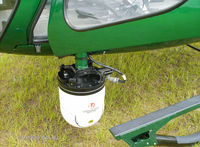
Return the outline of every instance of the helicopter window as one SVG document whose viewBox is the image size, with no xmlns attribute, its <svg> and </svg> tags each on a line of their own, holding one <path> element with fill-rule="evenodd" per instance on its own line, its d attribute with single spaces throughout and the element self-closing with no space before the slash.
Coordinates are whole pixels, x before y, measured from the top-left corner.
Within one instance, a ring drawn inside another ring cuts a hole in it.
<svg viewBox="0 0 200 147">
<path fill-rule="evenodd" d="M 72 28 L 76 30 L 84 30 L 101 27 L 107 25 L 118 23 L 121 23 L 125 21 L 130 21 L 150 16 L 154 16 L 154 15 L 166 12 L 176 8 L 185 2 L 187 0 L 65 0 L 64 7 L 64 13 L 66 21 L 70 26 Z"/>
<path fill-rule="evenodd" d="M 1 35 L 3 31 L 6 27 L 11 16 L 16 4 L 17 0 L 0 0 L 0 35 Z"/>
<path fill-rule="evenodd" d="M 33 34 L 34 38 L 34 40 L 36 40 L 40 42 L 40 41 L 47 40 L 48 42 L 48 25 L 50 10 L 51 0 L 47 0 L 47 1 L 43 10 L 42 11 L 42 12 L 38 20 L 36 25 L 35 26 Z"/>
</svg>

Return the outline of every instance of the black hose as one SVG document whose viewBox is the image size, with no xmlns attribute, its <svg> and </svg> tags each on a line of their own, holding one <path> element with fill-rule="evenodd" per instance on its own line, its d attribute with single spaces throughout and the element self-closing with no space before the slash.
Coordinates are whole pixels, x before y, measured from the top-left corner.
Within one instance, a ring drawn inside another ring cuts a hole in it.
<svg viewBox="0 0 200 147">
<path fill-rule="evenodd" d="M 178 144 L 194 144 L 200 142 L 200 131 L 199 133 L 191 134 L 193 135 L 183 136 L 178 136 L 176 137 L 177 139 Z"/>
<path fill-rule="evenodd" d="M 187 44 L 187 46 L 199 52 L 200 52 L 200 49 L 197 48 L 191 45 Z"/>
<path fill-rule="evenodd" d="M 156 140 L 158 141 L 158 145 L 167 145 L 168 146 L 169 145 L 174 146 L 178 144 L 177 142 L 177 138 L 173 136 L 168 136 L 160 135 L 156 135 Z"/>
<path fill-rule="evenodd" d="M 195 133 L 195 134 L 184 136 L 168 136 L 160 135 L 156 135 L 156 140 L 158 141 L 158 145 L 162 145 L 160 146 L 165 145 L 176 146 L 191 145 L 195 144 L 199 142 L 200 142 L 200 133 Z"/>
<path fill-rule="evenodd" d="M 96 61 L 89 55 L 88 54 L 89 59 L 93 62 L 98 65 L 112 70 L 113 71 L 114 71 L 120 74 L 120 76 L 121 74 L 124 80 L 118 80 L 119 83 L 125 83 L 126 79 L 126 78 L 125 74 L 124 74 L 118 70 L 114 68 L 103 64 Z"/>
</svg>

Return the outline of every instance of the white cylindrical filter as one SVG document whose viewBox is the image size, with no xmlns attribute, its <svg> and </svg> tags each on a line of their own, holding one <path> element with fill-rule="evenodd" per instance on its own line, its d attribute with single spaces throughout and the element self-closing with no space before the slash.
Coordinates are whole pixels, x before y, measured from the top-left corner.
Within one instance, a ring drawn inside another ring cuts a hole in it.
<svg viewBox="0 0 200 147">
<path fill-rule="evenodd" d="M 96 68 L 92 67 L 84 70 L 78 70 L 73 66 L 68 66 L 62 65 L 59 73 L 58 74 L 59 91 L 60 107 L 62 115 L 67 122 L 73 126 L 76 127 L 82 128 L 91 126 L 100 120 L 101 117 L 104 111 L 105 88 L 105 77 L 103 73 Z"/>
<path fill-rule="evenodd" d="M 61 89 L 59 88 L 60 103 L 60 107 L 63 118 L 72 126 L 81 128 L 88 127 L 93 125 L 99 121 L 104 111 L 104 107 L 105 91 L 105 85 L 102 89 L 96 93 L 89 95 L 75 95 L 69 94 L 65 92 Z"/>
</svg>

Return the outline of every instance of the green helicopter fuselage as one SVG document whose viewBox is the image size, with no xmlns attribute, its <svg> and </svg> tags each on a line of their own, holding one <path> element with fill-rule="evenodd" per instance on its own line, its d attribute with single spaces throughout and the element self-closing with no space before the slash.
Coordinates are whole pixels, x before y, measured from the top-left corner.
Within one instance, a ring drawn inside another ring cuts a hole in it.
<svg viewBox="0 0 200 147">
<path fill-rule="evenodd" d="M 132 52 L 141 50 L 156 49 L 163 47 L 174 46 L 188 43 L 198 41 L 200 40 L 200 0 L 179 0 L 180 2 L 166 10 L 139 17 L 127 19 L 121 19 L 113 23 L 108 23 L 104 25 L 97 25 L 93 27 L 84 28 L 72 27 L 72 22 L 70 25 L 70 20 L 66 20 L 66 16 L 68 12 L 66 6 L 69 5 L 67 0 L 53 0 L 49 1 L 45 0 L 3 0 L 0 3 L 0 21 L 2 28 L 0 42 L 0 52 L 5 53 L 37 55 L 54 55 L 60 57 L 82 53 L 94 53 L 96 54 L 104 52 L 110 53 L 127 52 Z M 84 20 L 87 16 L 91 23 L 95 22 L 101 23 L 107 14 L 108 13 L 95 15 L 91 12 L 89 13 L 77 8 L 76 11 L 80 18 Z M 46 8 L 48 18 L 43 17 L 47 21 L 43 23 L 45 28 L 41 28 L 40 26 L 37 28 L 39 33 L 46 29 L 46 33 L 43 35 L 38 35 L 34 31 L 44 12 Z M 6 13 L 7 9 L 12 9 L 6 21 L 2 20 Z"/>
</svg>

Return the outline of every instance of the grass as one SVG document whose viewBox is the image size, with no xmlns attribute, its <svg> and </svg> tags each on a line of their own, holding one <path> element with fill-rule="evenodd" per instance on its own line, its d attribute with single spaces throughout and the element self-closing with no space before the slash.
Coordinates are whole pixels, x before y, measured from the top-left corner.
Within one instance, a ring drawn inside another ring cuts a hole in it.
<svg viewBox="0 0 200 147">
<path fill-rule="evenodd" d="M 110 133 L 108 129 L 116 125 L 141 116 L 176 103 L 196 95 L 200 94 L 200 55 L 197 51 L 192 50 L 185 46 L 180 46 L 159 50 L 130 53 L 93 56 L 96 60 L 119 69 L 126 74 L 128 81 L 124 84 L 115 84 L 106 82 L 106 94 L 105 111 L 103 116 L 97 124 L 89 128 L 83 129 L 79 129 L 69 126 L 62 117 L 60 112 L 59 103 L 57 78 L 57 74 L 60 64 L 70 64 L 74 63 L 74 58 L 70 57 L 59 59 L 55 57 L 48 57 L 26 56 L 1 54 L 0 59 L 0 146 L 56 146 L 91 147 L 95 146 L 100 147 L 124 147 L 128 145 L 122 141 L 116 141 Z M 158 132 L 161 134 L 176 135 L 184 135 L 191 134 L 195 132 L 200 132 L 200 108 L 192 112 L 173 120 Z M 200 43 L 196 43 L 195 46 L 200 47 Z"/>
</svg>

